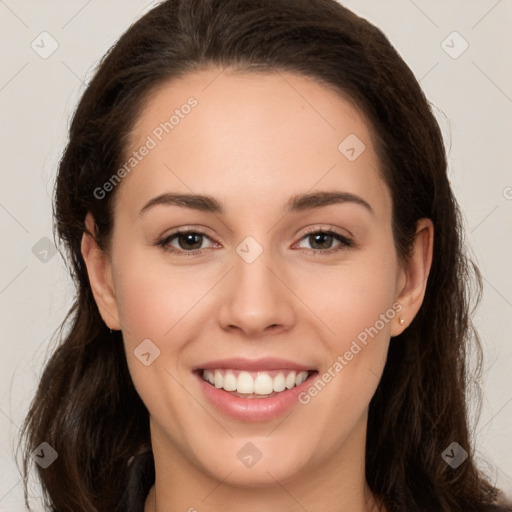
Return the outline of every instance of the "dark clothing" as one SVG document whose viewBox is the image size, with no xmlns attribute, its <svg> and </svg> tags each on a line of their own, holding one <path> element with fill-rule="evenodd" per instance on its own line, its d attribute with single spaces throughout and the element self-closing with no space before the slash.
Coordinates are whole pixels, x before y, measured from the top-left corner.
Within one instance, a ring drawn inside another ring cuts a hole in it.
<svg viewBox="0 0 512 512">
<path fill-rule="evenodd" d="M 122 510 L 129 512 L 144 512 L 145 500 L 155 480 L 154 462 L 153 453 L 149 450 L 134 457 L 131 463 L 128 485 L 124 497 Z"/>
<path fill-rule="evenodd" d="M 123 510 L 127 512 L 144 512 L 145 501 L 150 489 L 154 483 L 155 476 L 154 467 L 154 461 L 152 451 L 148 451 L 138 455 L 133 458 L 129 479 L 129 484 L 126 490 L 125 497 L 123 501 Z M 512 512 L 512 505 L 490 505 L 484 512 Z"/>
</svg>

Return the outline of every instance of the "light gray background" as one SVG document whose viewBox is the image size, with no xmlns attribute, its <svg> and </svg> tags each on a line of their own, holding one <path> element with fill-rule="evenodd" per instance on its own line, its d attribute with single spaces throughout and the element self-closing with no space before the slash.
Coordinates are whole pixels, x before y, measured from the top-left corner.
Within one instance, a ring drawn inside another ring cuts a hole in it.
<svg viewBox="0 0 512 512">
<path fill-rule="evenodd" d="M 155 3 L 141 0 L 0 0 L 0 37 L 1 57 L 0 78 L 1 142 L 0 226 L 2 231 L 0 277 L 1 344 L 0 373 L 0 511 L 23 511 L 21 482 L 12 456 L 15 439 L 35 388 L 53 334 L 71 303 L 72 287 L 59 254 L 44 263 L 33 254 L 32 248 L 43 237 L 51 238 L 51 197 L 57 163 L 64 146 L 70 115 L 99 58 L 134 20 Z M 475 317 L 484 345 L 483 406 L 475 441 L 480 463 L 495 481 L 512 496 L 512 345 L 511 341 L 512 323 L 512 174 L 511 170 L 512 98 L 512 39 L 512 0 L 348 0 L 343 3 L 381 28 L 416 74 L 435 109 L 448 146 L 451 181 L 466 218 L 467 242 L 484 275 L 485 294 Z M 60 46 L 45 60 L 30 47 L 33 40 L 42 47 L 40 33 L 47 30 Z M 448 35 L 456 30 L 470 46 L 458 59 L 450 57 L 463 49 L 463 41 Z"/>
</svg>

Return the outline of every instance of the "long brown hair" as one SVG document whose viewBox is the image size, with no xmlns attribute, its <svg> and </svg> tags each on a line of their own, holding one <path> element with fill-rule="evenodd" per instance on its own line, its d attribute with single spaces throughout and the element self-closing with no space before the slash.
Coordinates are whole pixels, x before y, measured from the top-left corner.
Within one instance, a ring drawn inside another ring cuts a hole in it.
<svg viewBox="0 0 512 512">
<path fill-rule="evenodd" d="M 106 250 L 112 229 L 114 191 L 100 199 L 95 194 L 122 164 L 130 133 L 148 95 L 161 83 L 213 65 L 243 70 L 286 71 L 310 77 L 350 98 L 371 122 L 383 176 L 393 197 L 393 231 L 398 254 L 404 259 L 409 254 L 418 218 L 431 218 L 435 228 L 434 256 L 424 303 L 410 326 L 392 341 L 384 373 L 370 405 L 366 457 L 366 476 L 369 486 L 390 512 L 429 511 L 481 511 L 497 492 L 480 474 L 473 461 L 467 404 L 469 377 L 467 351 L 473 341 L 481 361 L 480 343 L 470 321 L 471 296 L 479 298 L 481 278 L 463 252 L 461 218 L 448 180 L 446 155 L 440 130 L 416 78 L 380 30 L 332 0 L 167 0 L 136 22 L 104 57 L 76 109 L 69 132 L 69 140 L 59 166 L 55 194 L 55 230 L 69 258 L 70 270 L 77 287 L 75 301 L 63 324 L 58 345 L 44 369 L 39 386 L 23 428 L 24 449 L 23 470 L 26 485 L 32 463 L 30 453 L 42 442 L 47 442 L 58 452 L 58 459 L 46 469 L 37 467 L 47 505 L 54 511 L 117 511 L 130 475 L 128 460 L 150 444 L 148 411 L 135 390 L 127 366 L 121 332 L 108 332 L 94 300 L 80 247 L 87 212 L 91 212 L 96 222 L 98 244 Z M 440 456 L 454 440 L 470 454 L 467 460 L 454 470 Z"/>
</svg>

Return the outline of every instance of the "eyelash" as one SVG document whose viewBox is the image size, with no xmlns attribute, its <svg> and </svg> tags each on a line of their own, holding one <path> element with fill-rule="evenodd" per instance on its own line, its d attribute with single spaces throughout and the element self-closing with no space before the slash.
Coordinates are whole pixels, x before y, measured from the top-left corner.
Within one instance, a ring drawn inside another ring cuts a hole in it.
<svg viewBox="0 0 512 512">
<path fill-rule="evenodd" d="M 346 249 L 354 247 L 354 242 L 349 238 L 336 232 L 331 230 L 311 229 L 304 234 L 300 239 L 299 242 L 311 235 L 316 234 L 330 235 L 331 236 L 340 242 L 340 244 L 332 248 L 324 250 L 320 249 L 305 249 L 316 255 L 327 255 Z M 196 234 L 211 239 L 206 233 L 196 229 L 179 229 L 154 244 L 161 247 L 164 251 L 181 256 L 194 256 L 201 253 L 204 249 L 197 249 L 193 251 L 177 250 L 169 246 L 171 241 L 180 235 L 187 234 Z"/>
</svg>

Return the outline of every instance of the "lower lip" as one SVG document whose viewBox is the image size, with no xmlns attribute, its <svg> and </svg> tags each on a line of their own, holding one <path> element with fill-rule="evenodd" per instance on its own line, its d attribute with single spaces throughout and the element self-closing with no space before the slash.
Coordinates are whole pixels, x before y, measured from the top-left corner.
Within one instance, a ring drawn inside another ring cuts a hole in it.
<svg viewBox="0 0 512 512">
<path fill-rule="evenodd" d="M 276 418 L 283 414 L 296 404 L 298 403 L 298 395 L 311 385 L 312 381 L 317 374 L 317 371 L 308 377 L 302 384 L 291 389 L 287 389 L 269 398 L 240 398 L 212 385 L 204 380 L 198 373 L 195 374 L 205 395 L 219 411 L 232 418 L 243 421 L 263 421 Z"/>
</svg>

